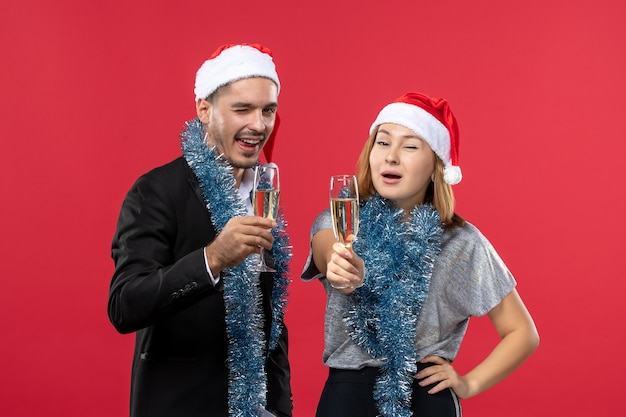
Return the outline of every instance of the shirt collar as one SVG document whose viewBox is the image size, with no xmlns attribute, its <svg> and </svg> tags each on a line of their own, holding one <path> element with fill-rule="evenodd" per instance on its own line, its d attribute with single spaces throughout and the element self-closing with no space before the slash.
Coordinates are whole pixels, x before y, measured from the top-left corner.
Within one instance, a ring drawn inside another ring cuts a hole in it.
<svg viewBox="0 0 626 417">
<path fill-rule="evenodd" d="M 238 191 L 241 199 L 246 206 L 249 215 L 253 214 L 251 198 L 251 192 L 253 187 L 254 173 L 253 169 L 245 169 L 242 178 Z"/>
</svg>

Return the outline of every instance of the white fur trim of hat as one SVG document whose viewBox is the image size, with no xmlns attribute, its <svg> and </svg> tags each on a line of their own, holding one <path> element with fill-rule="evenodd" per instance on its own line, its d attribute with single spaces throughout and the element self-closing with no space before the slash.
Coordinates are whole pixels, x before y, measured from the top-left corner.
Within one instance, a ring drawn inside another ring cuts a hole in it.
<svg viewBox="0 0 626 417">
<path fill-rule="evenodd" d="M 272 58 L 271 53 L 266 53 L 255 47 L 250 45 L 234 45 L 223 50 L 216 56 L 206 60 L 198 70 L 196 76 L 194 92 L 196 101 L 200 99 L 205 99 L 219 88 L 237 80 L 255 77 L 262 77 L 270 79 L 277 85 L 278 91 L 280 91 L 280 84 L 277 72 Z"/>
</svg>

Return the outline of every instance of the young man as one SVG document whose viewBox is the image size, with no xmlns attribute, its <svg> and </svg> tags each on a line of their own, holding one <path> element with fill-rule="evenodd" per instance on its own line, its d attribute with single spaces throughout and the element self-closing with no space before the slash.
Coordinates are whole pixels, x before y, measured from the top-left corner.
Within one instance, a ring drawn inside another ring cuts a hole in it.
<svg viewBox="0 0 626 417">
<path fill-rule="evenodd" d="M 292 406 L 286 330 L 283 322 L 287 282 L 287 265 L 291 255 L 282 217 L 275 221 L 251 215 L 252 171 L 263 149 L 269 160 L 276 122 L 280 84 L 270 50 L 259 45 L 242 44 L 221 46 L 197 71 L 195 87 L 197 118 L 187 123 L 181 137 L 183 156 L 140 177 L 129 191 L 122 206 L 112 247 L 115 270 L 110 289 L 108 308 L 109 318 L 120 333 L 136 332 L 131 389 L 131 416 L 259 416 L 269 412 L 277 416 L 291 416 Z M 276 273 L 254 272 L 261 246 L 276 269 Z"/>
</svg>

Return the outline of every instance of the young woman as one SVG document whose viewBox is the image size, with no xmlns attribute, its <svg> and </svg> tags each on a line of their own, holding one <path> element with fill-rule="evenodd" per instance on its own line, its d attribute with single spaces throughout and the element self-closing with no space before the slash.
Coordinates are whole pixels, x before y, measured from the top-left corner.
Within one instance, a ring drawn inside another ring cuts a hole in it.
<svg viewBox="0 0 626 417">
<path fill-rule="evenodd" d="M 401 416 L 461 416 L 460 400 L 474 396 L 503 380 L 537 348 L 539 340 L 534 323 L 515 288 L 515 280 L 490 243 L 477 228 L 455 213 L 452 187 L 462 179 L 458 161 L 458 126 L 446 100 L 432 98 L 420 93 L 408 93 L 382 109 L 372 126 L 358 162 L 357 180 L 360 194 L 359 232 L 351 251 L 335 240 L 329 209 L 320 214 L 312 226 L 311 254 L 302 274 L 304 280 L 320 279 L 327 293 L 323 362 L 329 367 L 329 374 L 317 410 L 317 417 Z M 459 374 L 453 365 L 471 316 L 489 316 L 501 339 L 486 358 L 464 375 Z"/>
</svg>

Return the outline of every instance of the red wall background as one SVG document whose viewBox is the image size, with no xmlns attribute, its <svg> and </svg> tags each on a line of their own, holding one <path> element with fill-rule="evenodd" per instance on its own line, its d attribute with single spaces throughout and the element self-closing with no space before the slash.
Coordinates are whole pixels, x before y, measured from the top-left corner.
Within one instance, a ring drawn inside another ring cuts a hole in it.
<svg viewBox="0 0 626 417">
<path fill-rule="evenodd" d="M 406 91 L 417 90 L 449 99 L 460 124 L 463 182 L 455 187 L 459 212 L 483 230 L 519 280 L 518 288 L 534 316 L 542 338 L 540 349 L 510 379 L 464 404 L 465 416 L 559 416 L 617 415 L 623 409 L 624 279 L 623 259 L 626 200 L 623 154 L 625 146 L 626 42 L 625 7 L 620 0 L 447 1 L 267 1 L 263 2 L 151 1 L 3 0 L 0 6 L 0 225 L 0 415 L 5 416 L 127 416 L 133 335 L 117 335 L 105 316 L 108 287 L 113 268 L 109 249 L 121 200 L 138 175 L 179 155 L 178 133 L 185 120 L 194 117 L 193 83 L 196 69 L 219 44 L 234 42 L 261 42 L 273 50 L 283 86 L 280 98 L 281 127 L 275 158 L 282 168 L 282 205 L 288 218 L 294 246 L 293 277 L 288 315 L 296 417 L 312 416 L 326 372 L 321 362 L 324 297 L 321 285 L 298 281 L 308 250 L 308 226 L 326 204 L 328 176 L 352 170 L 370 124 L 381 107 Z M 475 319 L 457 361 L 459 369 L 468 370 L 497 339 L 487 319 Z"/>
</svg>

